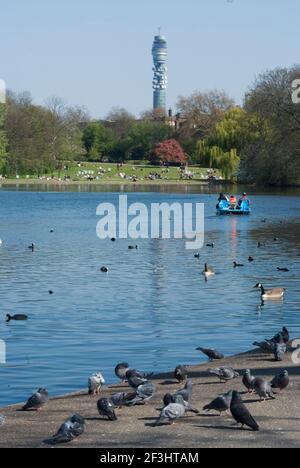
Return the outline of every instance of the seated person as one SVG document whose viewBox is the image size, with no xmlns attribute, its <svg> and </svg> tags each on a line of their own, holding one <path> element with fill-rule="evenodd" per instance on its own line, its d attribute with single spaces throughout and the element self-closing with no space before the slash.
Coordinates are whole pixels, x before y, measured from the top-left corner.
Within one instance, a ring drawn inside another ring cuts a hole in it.
<svg viewBox="0 0 300 468">
<path fill-rule="evenodd" d="M 233 195 L 231 195 L 230 200 L 230 208 L 232 209 L 236 209 L 237 204 L 237 200 L 235 196 Z"/>
<path fill-rule="evenodd" d="M 249 206 L 250 203 L 247 196 L 247 193 L 244 192 L 238 203 L 238 208 L 240 209 L 243 203 L 243 202 L 247 202 Z"/>
<path fill-rule="evenodd" d="M 221 193 L 220 194 L 220 195 L 218 199 L 217 209 L 218 209 L 221 201 L 227 201 L 225 202 L 229 203 L 229 199 L 228 198 L 225 194 Z"/>
</svg>

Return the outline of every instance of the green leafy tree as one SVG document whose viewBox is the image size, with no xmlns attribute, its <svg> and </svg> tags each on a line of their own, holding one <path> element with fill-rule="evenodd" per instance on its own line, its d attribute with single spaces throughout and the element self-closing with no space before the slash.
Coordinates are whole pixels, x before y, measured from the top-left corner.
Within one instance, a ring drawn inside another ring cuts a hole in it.
<svg viewBox="0 0 300 468">
<path fill-rule="evenodd" d="M 173 137 L 174 131 L 168 124 L 159 122 L 147 121 L 137 123 L 133 124 L 128 134 L 128 151 L 130 159 L 137 160 L 145 159 L 149 159 L 150 154 L 153 149 L 157 144 L 169 139 Z"/>
<path fill-rule="evenodd" d="M 97 161 L 101 160 L 105 157 L 109 156 L 111 151 L 114 147 L 116 143 L 116 138 L 110 128 L 106 128 L 102 123 L 98 122 L 90 122 L 86 127 L 83 132 L 83 136 L 82 138 L 84 146 L 88 156 L 88 160 Z"/>
<path fill-rule="evenodd" d="M 2 169 L 5 163 L 5 158 L 7 154 L 7 140 L 4 126 L 5 124 L 6 108 L 5 104 L 0 104 L 0 174 L 1 176 Z"/>
</svg>

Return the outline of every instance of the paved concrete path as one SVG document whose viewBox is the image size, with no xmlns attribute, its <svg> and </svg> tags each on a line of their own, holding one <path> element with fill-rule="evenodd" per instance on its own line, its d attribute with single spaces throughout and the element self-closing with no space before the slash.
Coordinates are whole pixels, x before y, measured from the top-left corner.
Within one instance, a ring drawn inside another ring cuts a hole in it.
<svg viewBox="0 0 300 468">
<path fill-rule="evenodd" d="M 291 377 L 291 386 L 273 401 L 260 403 L 256 396 L 244 394 L 243 397 L 251 412 L 261 427 L 261 431 L 256 433 L 238 428 L 230 416 L 220 416 L 213 414 L 205 414 L 202 410 L 203 406 L 208 403 L 219 394 L 234 389 L 245 392 L 240 379 L 228 384 L 219 384 L 217 379 L 207 375 L 207 367 L 217 367 L 217 364 L 208 364 L 190 368 L 190 376 L 194 383 L 193 405 L 200 410 L 200 415 L 191 415 L 171 426 L 151 427 L 158 414 L 157 409 L 161 407 L 162 398 L 165 393 L 174 392 L 180 387 L 173 379 L 171 374 L 160 375 L 154 378 L 157 388 L 157 396 L 146 406 L 117 410 L 118 422 L 108 422 L 100 419 L 96 407 L 97 397 L 90 397 L 85 392 L 51 400 L 41 412 L 27 413 L 18 411 L 21 405 L 1 409 L 0 413 L 6 415 L 6 422 L 0 429 L 0 447 L 46 447 L 43 440 L 54 434 L 63 421 L 75 413 L 79 413 L 87 419 L 86 433 L 67 447 L 128 448 L 202 448 L 241 447 L 250 448 L 261 447 L 276 448 L 283 447 L 300 448 L 300 367 L 293 364 L 290 353 L 286 355 L 284 363 L 275 363 L 271 356 L 256 351 L 221 361 L 223 365 L 229 365 L 242 372 L 247 368 L 251 369 L 254 375 L 263 376 L 270 379 L 283 369 L 288 369 Z M 103 389 L 102 396 L 107 396 L 115 392 L 120 391 L 120 387 Z"/>
</svg>

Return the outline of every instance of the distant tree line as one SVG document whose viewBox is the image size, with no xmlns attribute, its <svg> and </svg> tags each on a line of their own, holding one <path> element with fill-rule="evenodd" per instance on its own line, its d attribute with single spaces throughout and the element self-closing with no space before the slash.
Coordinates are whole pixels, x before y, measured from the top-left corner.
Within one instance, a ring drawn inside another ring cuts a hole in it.
<svg viewBox="0 0 300 468">
<path fill-rule="evenodd" d="M 92 120 L 83 108 L 68 106 L 59 98 L 52 98 L 43 106 L 37 106 L 27 92 L 19 95 L 9 92 L 6 104 L 0 104 L 0 173 L 10 176 L 50 174 L 61 170 L 71 161 L 115 162 L 138 161 L 153 164 L 195 164 L 219 170 L 226 179 L 238 179 L 244 182 L 278 185 L 300 182 L 300 105 L 292 102 L 292 82 L 300 76 L 300 67 L 289 69 L 276 69 L 260 76 L 246 95 L 243 107 L 237 107 L 233 101 L 224 91 L 196 92 L 186 97 L 180 96 L 176 105 L 178 114 L 176 119 L 166 117 L 162 111 L 146 111 L 138 119 L 124 109 L 113 109 L 103 121 Z"/>
</svg>

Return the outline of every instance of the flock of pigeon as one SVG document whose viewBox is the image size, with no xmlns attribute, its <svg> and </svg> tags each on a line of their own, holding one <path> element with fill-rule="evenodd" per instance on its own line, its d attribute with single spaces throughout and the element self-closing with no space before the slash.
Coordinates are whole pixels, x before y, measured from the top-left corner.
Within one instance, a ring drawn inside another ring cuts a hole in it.
<svg viewBox="0 0 300 468">
<path fill-rule="evenodd" d="M 114 393 L 109 397 L 102 397 L 97 402 L 97 409 L 100 416 L 109 421 L 118 421 L 117 410 L 123 407 L 132 407 L 147 404 L 154 396 L 157 388 L 151 380 L 152 375 L 132 368 L 126 363 L 119 363 L 115 369 L 115 373 L 122 385 L 127 383 L 128 391 Z M 192 405 L 193 382 L 188 376 L 189 371 L 186 366 L 178 365 L 174 372 L 174 377 L 179 384 L 186 384 L 173 394 L 167 393 L 163 399 L 163 406 L 158 417 L 153 426 L 159 426 L 173 423 L 191 412 L 199 415 L 200 411 Z M 254 431 L 260 431 L 259 426 L 244 403 L 239 392 L 233 390 L 217 397 L 210 403 L 204 406 L 203 412 L 217 411 L 220 415 L 230 412 L 235 422 L 249 428 Z M 242 382 L 247 392 L 258 395 L 260 402 L 275 398 L 274 390 L 282 391 L 288 387 L 290 382 L 288 371 L 284 370 L 273 378 L 270 382 L 260 377 L 255 377 L 248 368 L 243 375 Z M 70 442 L 84 433 L 85 429 L 85 420 L 83 416 L 76 414 L 64 422 L 55 435 L 44 441 L 46 444 L 53 445 Z M 275 359 L 281 361 L 290 339 L 289 331 L 285 328 L 269 340 L 254 344 L 259 347 L 265 352 L 274 353 Z M 23 406 L 22 411 L 39 411 L 46 405 L 49 399 L 48 390 L 41 388 L 28 399 L 27 403 Z M 208 369 L 209 375 L 217 376 L 221 383 L 227 383 L 239 378 L 240 374 L 232 368 L 224 366 Z M 90 396 L 100 396 L 105 380 L 101 372 L 93 375 L 88 379 L 88 391 Z M 207 356 L 210 362 L 223 360 L 224 355 L 216 350 L 201 347 L 196 349 Z M 283 353 L 277 353 L 279 345 Z M 3 425 L 6 420 L 2 420 Z"/>
</svg>

